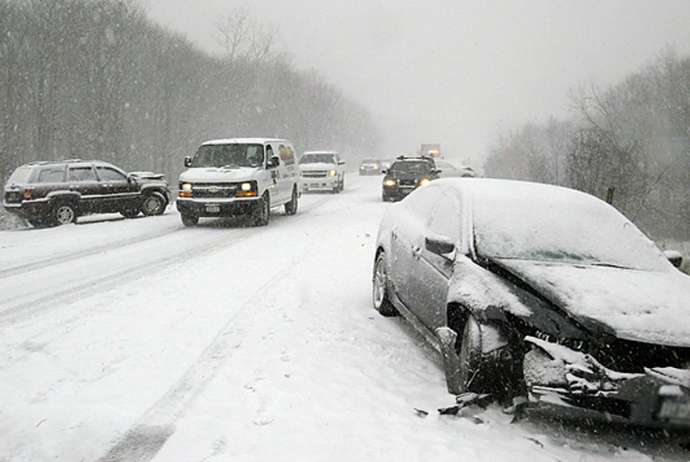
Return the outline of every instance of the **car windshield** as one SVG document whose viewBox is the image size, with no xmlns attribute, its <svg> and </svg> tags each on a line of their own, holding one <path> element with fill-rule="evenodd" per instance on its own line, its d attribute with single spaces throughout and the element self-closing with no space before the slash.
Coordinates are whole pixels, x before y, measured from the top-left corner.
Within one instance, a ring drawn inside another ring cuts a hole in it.
<svg viewBox="0 0 690 462">
<path fill-rule="evenodd" d="M 542 189 L 538 187 L 517 190 L 485 189 L 472 198 L 475 244 L 478 254 L 490 258 L 575 263 L 649 270 L 662 270 L 667 267 L 660 251 L 639 229 L 616 210 L 603 202 L 590 196 L 564 189 Z"/>
<path fill-rule="evenodd" d="M 377 164 L 379 163 L 379 159 L 373 158 L 367 158 L 362 160 L 362 164 Z"/>
<path fill-rule="evenodd" d="M 336 163 L 334 154 L 306 154 L 301 157 L 299 164 L 323 163 L 329 163 L 334 164 Z"/>
<path fill-rule="evenodd" d="M 263 163 L 263 146 L 259 144 L 230 143 L 232 144 L 216 144 L 202 145 L 198 150 L 192 162 L 191 167 L 260 167 Z"/>
<path fill-rule="evenodd" d="M 425 161 L 413 162 L 407 161 L 402 162 L 396 162 L 391 166 L 390 171 L 392 173 L 413 173 L 417 174 L 428 175 L 430 172 L 429 164 Z"/>
</svg>

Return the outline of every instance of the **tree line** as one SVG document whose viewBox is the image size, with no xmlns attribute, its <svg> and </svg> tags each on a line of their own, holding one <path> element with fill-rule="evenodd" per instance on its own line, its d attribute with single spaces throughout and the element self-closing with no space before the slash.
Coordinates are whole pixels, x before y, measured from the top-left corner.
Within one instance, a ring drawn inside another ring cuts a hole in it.
<svg viewBox="0 0 690 462">
<path fill-rule="evenodd" d="M 572 89 L 570 93 L 571 109 L 569 118 L 560 119 L 552 118 L 542 123 L 527 123 L 519 129 L 499 137 L 492 146 L 484 166 L 485 176 L 518 179 L 568 186 L 607 199 L 654 239 L 690 239 L 690 58 L 677 56 L 672 50 L 665 50 L 662 55 L 639 71 L 632 73 L 621 81 L 604 88 L 592 84 Z"/>
<path fill-rule="evenodd" d="M 241 9 L 216 24 L 216 37 L 226 50 L 222 56 L 213 56 L 194 47 L 186 38 L 152 23 L 137 0 L 0 0 L 0 179 L 4 182 L 15 167 L 30 161 L 76 158 L 107 160 L 129 170 L 153 170 L 165 173 L 173 185 L 182 168 L 182 159 L 206 139 L 246 136 L 265 136 L 291 139 L 297 150 L 334 148 L 344 154 L 375 151 L 379 135 L 366 108 L 350 100 L 317 73 L 296 70 L 286 55 L 274 51 L 279 37 L 267 33 Z"/>
</svg>

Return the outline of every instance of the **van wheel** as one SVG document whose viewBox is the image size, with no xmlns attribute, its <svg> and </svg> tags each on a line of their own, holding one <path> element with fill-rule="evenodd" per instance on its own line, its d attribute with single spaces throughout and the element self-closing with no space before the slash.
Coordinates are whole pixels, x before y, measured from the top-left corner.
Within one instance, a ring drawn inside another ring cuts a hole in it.
<svg viewBox="0 0 690 462">
<path fill-rule="evenodd" d="M 181 214 L 181 219 L 184 226 L 188 227 L 192 227 L 198 224 L 199 218 L 198 216 L 190 214 Z"/>
<path fill-rule="evenodd" d="M 120 212 L 121 215 L 126 218 L 134 218 L 139 215 L 140 211 L 137 207 L 126 207 L 128 208 L 123 208 Z"/>
<path fill-rule="evenodd" d="M 62 225 L 72 223 L 76 223 L 77 219 L 77 211 L 76 206 L 71 203 L 67 202 L 63 202 L 55 205 L 52 210 L 51 215 L 51 219 L 55 225 Z"/>
<path fill-rule="evenodd" d="M 286 215 L 295 215 L 297 211 L 298 205 L 298 195 L 296 187 L 293 187 L 292 196 L 290 202 L 286 203 L 285 206 L 285 211 Z"/>
<path fill-rule="evenodd" d="M 270 209 L 270 200 L 267 192 L 262 197 L 255 205 L 254 210 L 252 214 L 253 222 L 254 226 L 265 226 L 269 223 Z"/>
</svg>

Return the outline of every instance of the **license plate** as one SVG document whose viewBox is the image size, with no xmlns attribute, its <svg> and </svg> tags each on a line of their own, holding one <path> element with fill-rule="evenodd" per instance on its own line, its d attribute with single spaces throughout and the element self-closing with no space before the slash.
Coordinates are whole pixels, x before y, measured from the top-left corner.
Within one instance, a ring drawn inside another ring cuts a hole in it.
<svg viewBox="0 0 690 462">
<path fill-rule="evenodd" d="M 206 213 L 219 213 L 220 211 L 220 205 L 218 204 L 207 204 L 206 203 L 205 208 Z"/>
<path fill-rule="evenodd" d="M 690 421 L 690 402 L 686 401 L 668 399 L 663 401 L 659 412 L 659 418 L 662 419 L 677 420 Z"/>
</svg>

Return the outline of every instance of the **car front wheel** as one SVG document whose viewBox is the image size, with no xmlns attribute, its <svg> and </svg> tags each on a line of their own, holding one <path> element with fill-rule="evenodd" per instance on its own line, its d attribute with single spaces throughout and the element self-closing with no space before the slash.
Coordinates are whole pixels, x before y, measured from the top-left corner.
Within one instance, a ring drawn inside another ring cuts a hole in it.
<svg viewBox="0 0 690 462">
<path fill-rule="evenodd" d="M 199 218 L 198 216 L 190 214 L 181 214 L 181 219 L 184 226 L 188 227 L 192 227 L 198 224 Z"/>
<path fill-rule="evenodd" d="M 373 278 L 373 304 L 375 309 L 382 315 L 388 317 L 397 315 L 398 313 L 396 309 L 390 301 L 388 293 L 388 281 L 386 265 L 386 257 L 384 252 L 380 252 L 377 257 L 375 262 Z"/>
<path fill-rule="evenodd" d="M 270 200 L 267 192 L 262 197 L 255 205 L 253 213 L 253 222 L 254 226 L 267 226 L 269 221 L 270 213 Z"/>
<path fill-rule="evenodd" d="M 292 196 L 290 202 L 286 203 L 284 207 L 285 207 L 285 213 L 288 215 L 295 215 L 297 211 L 298 205 L 298 194 L 297 189 L 298 188 L 294 187 L 292 192 Z"/>
<path fill-rule="evenodd" d="M 162 194 L 156 192 L 152 192 L 154 193 L 147 194 L 142 202 L 142 212 L 147 216 L 156 215 L 160 215 L 164 212 L 167 205 L 166 201 Z"/>
</svg>

